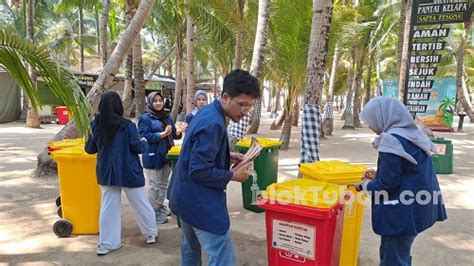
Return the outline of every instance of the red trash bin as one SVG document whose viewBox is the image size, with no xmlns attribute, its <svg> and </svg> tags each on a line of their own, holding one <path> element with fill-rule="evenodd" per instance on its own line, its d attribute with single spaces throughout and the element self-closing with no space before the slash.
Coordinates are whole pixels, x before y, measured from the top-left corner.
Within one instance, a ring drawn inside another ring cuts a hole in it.
<svg viewBox="0 0 474 266">
<path fill-rule="evenodd" d="M 275 188 L 270 187 L 266 189 L 267 194 L 263 194 L 264 198 L 260 198 L 259 207 L 265 208 L 267 244 L 268 265 L 273 266 L 325 265 L 338 266 L 339 262 L 342 232 L 343 212 L 343 204 L 339 201 L 331 205 L 321 205 L 329 207 L 314 207 L 319 205 L 310 202 L 309 206 L 299 205 L 291 203 L 282 203 L 268 200 L 268 191 Z M 301 179 L 290 181 L 299 188 L 295 189 L 301 193 L 301 187 L 309 184 L 304 179 L 301 184 Z M 327 186 L 331 186 L 330 191 L 336 188 L 332 185 L 328 184 Z M 314 196 L 302 197 L 308 199 Z M 280 189 L 276 187 L 276 192 Z M 339 192 L 338 197 L 342 196 Z"/>
<path fill-rule="evenodd" d="M 57 108 L 56 106 L 56 111 L 58 119 L 58 124 L 64 125 L 68 123 L 69 121 L 69 114 L 68 110 L 66 106 L 58 106 Z"/>
</svg>

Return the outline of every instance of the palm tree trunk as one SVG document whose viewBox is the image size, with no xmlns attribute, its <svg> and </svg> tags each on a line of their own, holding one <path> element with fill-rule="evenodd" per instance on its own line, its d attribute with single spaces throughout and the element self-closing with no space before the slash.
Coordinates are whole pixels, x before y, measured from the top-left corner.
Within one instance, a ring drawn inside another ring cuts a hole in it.
<svg viewBox="0 0 474 266">
<path fill-rule="evenodd" d="M 269 86 L 268 88 L 269 96 L 268 94 L 267 108 L 267 112 L 271 112 L 272 106 L 272 98 L 273 86 Z"/>
<path fill-rule="evenodd" d="M 293 119 L 294 119 L 293 116 L 295 105 L 296 96 L 298 92 L 298 88 L 294 87 L 290 87 L 289 90 L 288 98 L 286 99 L 285 106 L 285 116 L 283 126 L 281 132 L 280 139 L 283 143 L 281 147 L 282 150 L 286 150 L 289 148 L 289 144 L 291 137 L 291 131 Z"/>
<path fill-rule="evenodd" d="M 292 126 L 297 127 L 298 127 L 299 123 L 300 109 L 300 100 L 296 99 L 295 102 L 293 112 L 292 122 Z"/>
<path fill-rule="evenodd" d="M 173 119 L 173 121 L 176 121 L 176 118 L 180 110 L 179 109 L 181 101 L 183 89 L 184 82 L 182 78 L 184 70 L 183 50 L 181 37 L 177 36 L 176 49 L 176 65 L 177 63 L 176 72 L 175 95 L 171 112 L 171 115 Z"/>
<path fill-rule="evenodd" d="M 132 48 L 127 55 L 127 57 L 125 67 L 125 72 L 124 89 L 122 99 L 123 104 L 124 108 L 124 114 L 127 118 L 132 116 L 133 108 L 133 97 L 132 93 L 133 75 L 133 53 Z"/>
<path fill-rule="evenodd" d="M 100 44 L 101 52 L 102 64 L 103 68 L 106 65 L 108 58 L 108 57 L 107 34 L 110 4 L 110 0 L 103 0 L 103 8 L 101 16 L 100 37 Z"/>
<path fill-rule="evenodd" d="M 401 6 L 399 24 L 398 36 L 397 47 L 397 73 L 401 73 L 401 64 L 402 60 L 401 60 L 403 52 L 405 29 L 406 18 L 408 5 L 408 0 L 402 0 L 401 2 Z"/>
<path fill-rule="evenodd" d="M 344 120 L 343 129 L 355 129 L 354 125 L 353 106 L 354 81 L 354 77 L 355 55 L 355 47 L 354 45 L 351 49 L 351 65 L 349 69 L 348 78 L 348 90 L 346 98 L 346 105 L 345 109 L 343 113 Z"/>
<path fill-rule="evenodd" d="M 367 73 L 366 88 L 363 102 L 363 106 L 365 106 L 371 98 L 371 81 L 373 62 L 373 57 L 374 56 L 370 55 L 368 68 L 367 69 Z"/>
<path fill-rule="evenodd" d="M 470 120 L 470 122 L 474 122 L 474 115 L 468 97 L 464 79 L 464 63 L 465 45 L 469 30 L 471 26 L 471 22 L 465 22 L 464 25 L 464 29 L 460 45 L 457 56 L 456 79 L 457 99 L 458 105 L 458 109 L 461 109 L 465 111 Z"/>
<path fill-rule="evenodd" d="M 322 0 L 313 0 L 311 31 L 307 63 L 307 82 L 305 87 L 304 100 L 303 117 L 310 116 L 309 112 L 315 112 L 317 116 L 320 115 L 319 109 L 324 83 L 324 75 L 326 67 L 327 50 L 332 14 L 332 1 Z M 320 135 L 315 134 L 314 138 L 308 139 L 302 138 L 301 147 L 301 162 L 312 162 L 319 159 L 319 151 L 318 147 L 320 142 Z M 301 136 L 308 135 L 314 130 L 320 131 L 321 137 L 325 137 L 321 125 L 321 117 L 316 117 L 316 123 L 303 120 L 301 131 Z"/>
<path fill-rule="evenodd" d="M 250 70 L 250 73 L 257 78 L 260 82 L 261 90 L 263 87 L 263 82 L 260 77 L 261 73 L 262 73 L 265 55 L 265 50 L 268 40 L 269 23 L 270 11 L 270 0 L 259 0 L 258 17 L 257 25 L 256 34 L 252 59 Z M 254 111 L 246 115 L 252 115 L 250 127 L 246 133 L 253 134 L 258 132 L 259 127 L 260 123 L 261 111 L 261 100 L 257 99 L 255 106 Z M 245 128 L 249 127 L 245 124 Z"/>
<path fill-rule="evenodd" d="M 26 13 L 26 17 L 27 37 L 31 42 L 35 43 L 34 32 L 34 24 L 35 4 L 35 0 L 28 0 L 26 8 L 27 9 Z M 30 128 L 40 128 L 40 123 L 39 116 L 36 109 L 33 108 L 31 103 L 28 99 L 26 122 L 26 126 Z M 36 88 L 37 78 L 37 74 L 30 65 L 29 68 L 29 75 Z"/>
<path fill-rule="evenodd" d="M 334 97 L 336 78 L 336 74 L 339 57 L 339 46 L 340 45 L 336 44 L 331 67 L 331 71 L 330 76 L 328 88 L 328 95 L 326 104 L 326 108 L 325 112 L 330 112 L 331 115 L 334 108 Z M 333 132 L 334 119 L 333 116 L 328 114 L 327 116 L 326 114 L 322 124 L 324 134 L 331 136 Z"/>
<path fill-rule="evenodd" d="M 100 47 L 101 47 L 100 40 L 100 27 L 99 14 L 97 8 L 98 5 L 96 4 L 94 7 L 95 24 L 96 28 L 97 46 L 97 55 L 99 55 L 101 54 Z"/>
<path fill-rule="evenodd" d="M 79 33 L 80 51 L 80 71 L 83 72 L 84 72 L 84 43 L 83 36 L 85 32 L 84 23 L 83 10 L 83 6 L 80 6 L 79 9 Z"/>
<path fill-rule="evenodd" d="M 236 30 L 236 41 L 235 45 L 234 64 L 234 69 L 241 69 L 242 64 L 243 52 L 242 48 L 243 42 L 243 35 L 241 27 L 237 27 Z M 236 0 L 236 8 L 239 16 L 243 21 L 243 13 L 245 2 L 245 0 Z"/>
<path fill-rule="evenodd" d="M 190 14 L 188 9 L 186 18 L 187 22 L 186 31 L 186 54 L 187 52 L 186 85 L 187 89 L 186 108 L 187 112 L 191 112 L 194 108 L 193 102 L 193 98 L 196 90 L 195 85 L 195 62 L 194 39 L 194 26 L 195 28 L 194 20 Z"/>
<path fill-rule="evenodd" d="M 125 31 L 121 36 L 119 41 L 102 72 L 87 95 L 87 97 L 91 103 L 91 116 L 95 113 L 99 105 L 102 94 L 108 90 L 125 56 L 132 46 L 135 39 L 142 28 L 151 10 L 152 10 L 156 0 L 142 0 L 138 9 L 135 15 Z M 52 161 L 47 154 L 48 152 L 46 148 L 38 157 L 38 164 L 35 172 L 38 177 L 43 176 L 44 173 L 49 173 L 48 168 L 52 166 Z M 78 137 L 79 135 L 73 122 L 70 122 L 54 137 L 55 141 L 66 137 L 71 138 Z"/>
<path fill-rule="evenodd" d="M 280 107 L 281 88 L 282 88 L 279 84 L 278 87 L 276 91 L 275 102 L 271 112 L 272 112 L 272 117 L 277 113 Z"/>
<path fill-rule="evenodd" d="M 361 123 L 358 115 L 361 109 L 361 100 L 360 93 L 362 77 L 363 65 L 364 60 L 363 59 L 365 56 L 361 53 L 361 58 L 358 64 L 357 65 L 357 69 L 354 81 L 354 98 L 353 103 L 354 101 L 353 110 L 353 115 L 354 127 L 358 128 L 362 128 Z"/>
<path fill-rule="evenodd" d="M 143 113 L 145 109 L 146 103 L 145 85 L 144 78 L 144 72 L 142 59 L 141 42 L 141 35 L 142 34 L 138 33 L 133 48 L 133 54 L 134 76 L 134 82 L 136 109 L 136 114 L 137 116 Z"/>
<path fill-rule="evenodd" d="M 376 87 L 377 96 L 382 96 L 382 87 L 381 70 L 381 63 L 379 62 L 383 61 L 381 59 L 381 49 L 379 46 L 377 49 L 377 58 L 376 69 L 377 89 Z"/>
<path fill-rule="evenodd" d="M 408 59 L 408 48 L 410 36 L 409 37 L 410 31 L 411 21 L 412 0 L 406 0 L 405 24 L 403 34 L 403 44 L 402 53 L 397 55 L 397 65 L 400 59 L 400 68 L 398 73 L 399 75 L 399 100 L 404 101 L 406 90 L 405 86 L 406 80 L 406 75 Z"/>
<path fill-rule="evenodd" d="M 286 118 L 287 114 L 287 112 L 286 108 L 283 108 L 282 112 L 277 116 L 270 126 L 270 130 L 277 130 L 281 129 L 281 127 Z"/>
<path fill-rule="evenodd" d="M 167 75 L 171 76 L 172 78 L 173 76 L 173 63 L 171 57 L 170 59 L 169 57 L 168 62 L 166 65 Z"/>
</svg>

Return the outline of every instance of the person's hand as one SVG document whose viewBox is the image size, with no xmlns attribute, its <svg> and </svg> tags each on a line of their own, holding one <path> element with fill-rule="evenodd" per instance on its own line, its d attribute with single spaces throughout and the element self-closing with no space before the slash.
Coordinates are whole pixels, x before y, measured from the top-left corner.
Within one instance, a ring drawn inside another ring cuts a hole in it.
<svg viewBox="0 0 474 266">
<path fill-rule="evenodd" d="M 176 128 L 177 134 L 180 134 L 185 132 L 188 126 L 188 123 L 184 122 L 179 122 L 178 124 L 177 122 Z"/>
<path fill-rule="evenodd" d="M 231 164 L 234 164 L 232 165 L 236 166 L 243 160 L 244 156 L 244 155 L 238 152 L 230 152 L 230 156 Z"/>
<path fill-rule="evenodd" d="M 167 125 L 165 128 L 165 130 L 160 134 L 162 138 L 169 136 L 172 132 L 172 127 L 171 125 Z"/>
<path fill-rule="evenodd" d="M 233 181 L 240 182 L 242 183 L 246 181 L 253 172 L 253 162 L 248 162 L 248 163 L 232 169 L 233 175 L 231 180 Z"/>
<path fill-rule="evenodd" d="M 367 179 L 372 180 L 375 178 L 376 172 L 374 169 L 368 169 L 364 172 L 363 177 L 363 179 Z"/>
<path fill-rule="evenodd" d="M 367 178 L 363 178 L 361 182 L 357 184 L 355 184 L 353 185 L 356 191 L 358 192 L 363 190 L 363 185 L 362 187 L 363 183 L 364 183 L 372 181 L 372 179 Z"/>
</svg>

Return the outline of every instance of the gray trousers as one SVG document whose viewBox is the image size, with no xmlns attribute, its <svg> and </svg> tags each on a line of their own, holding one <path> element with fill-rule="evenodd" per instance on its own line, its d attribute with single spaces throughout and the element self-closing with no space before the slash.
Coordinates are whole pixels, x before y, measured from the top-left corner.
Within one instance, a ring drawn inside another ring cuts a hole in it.
<svg viewBox="0 0 474 266">
<path fill-rule="evenodd" d="M 102 194 L 99 227 L 99 245 L 102 245 L 109 249 L 117 249 L 121 247 L 121 191 L 124 191 L 134 212 L 137 223 L 142 234 L 146 236 L 157 236 L 158 230 L 156 225 L 155 214 L 152 208 L 146 198 L 145 194 L 144 187 L 131 188 L 111 186 L 100 186 Z"/>
<path fill-rule="evenodd" d="M 154 210 L 157 211 L 162 206 L 164 201 L 166 197 L 170 174 L 171 170 L 169 165 L 165 164 L 162 169 L 144 169 L 145 175 L 148 181 L 148 198 Z"/>
</svg>

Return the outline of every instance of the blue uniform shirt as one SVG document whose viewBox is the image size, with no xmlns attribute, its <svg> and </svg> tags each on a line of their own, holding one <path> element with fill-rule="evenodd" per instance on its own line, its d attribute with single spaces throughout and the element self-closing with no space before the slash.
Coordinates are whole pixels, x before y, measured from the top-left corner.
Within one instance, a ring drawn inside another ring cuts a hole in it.
<svg viewBox="0 0 474 266">
<path fill-rule="evenodd" d="M 160 138 L 160 133 L 166 130 L 162 122 L 159 120 L 150 116 L 148 113 L 140 115 L 138 125 L 140 136 L 141 136 L 147 139 L 148 144 L 147 148 L 144 152 L 142 157 L 143 161 L 143 167 L 147 169 L 161 169 L 166 163 L 167 165 L 166 155 L 169 149 L 167 142 L 167 138 Z M 178 139 L 182 136 L 176 134 L 176 128 L 170 116 L 165 118 L 168 124 L 172 126 L 173 139 Z M 174 144 L 172 142 L 172 147 Z"/>
<path fill-rule="evenodd" d="M 402 137 L 394 135 L 404 147 L 405 151 L 411 155 L 417 162 L 416 165 L 401 157 L 393 154 L 380 152 L 377 165 L 377 171 L 375 179 L 367 184 L 367 190 L 372 191 L 372 224 L 374 232 L 382 236 L 392 236 L 415 235 L 425 230 L 430 227 L 437 221 L 442 221 L 447 219 L 447 217 L 437 178 L 433 168 L 432 159 L 425 152 Z M 389 198 L 376 197 L 376 191 L 385 191 Z M 429 200 L 421 194 L 429 195 Z M 416 200 L 417 194 L 421 201 Z"/>
<path fill-rule="evenodd" d="M 174 170 L 168 190 L 171 211 L 186 223 L 194 227 L 216 234 L 224 235 L 229 229 L 230 224 L 226 201 L 226 194 L 225 189 L 233 174 L 230 170 L 230 156 L 227 137 L 225 114 L 218 99 L 211 104 L 207 105 L 198 112 L 189 126 L 186 133 L 178 160 Z"/>
<path fill-rule="evenodd" d="M 143 170 L 138 155 L 145 151 L 146 141 L 140 141 L 136 125 L 132 121 L 123 129 L 115 134 L 113 144 L 108 147 L 101 145 L 95 122 L 95 120 L 91 121 L 92 135 L 88 140 L 85 146 L 85 151 L 90 154 L 98 153 L 97 158 L 96 172 L 98 184 L 106 186 L 131 187 L 140 187 L 144 186 L 144 179 Z"/>
</svg>

